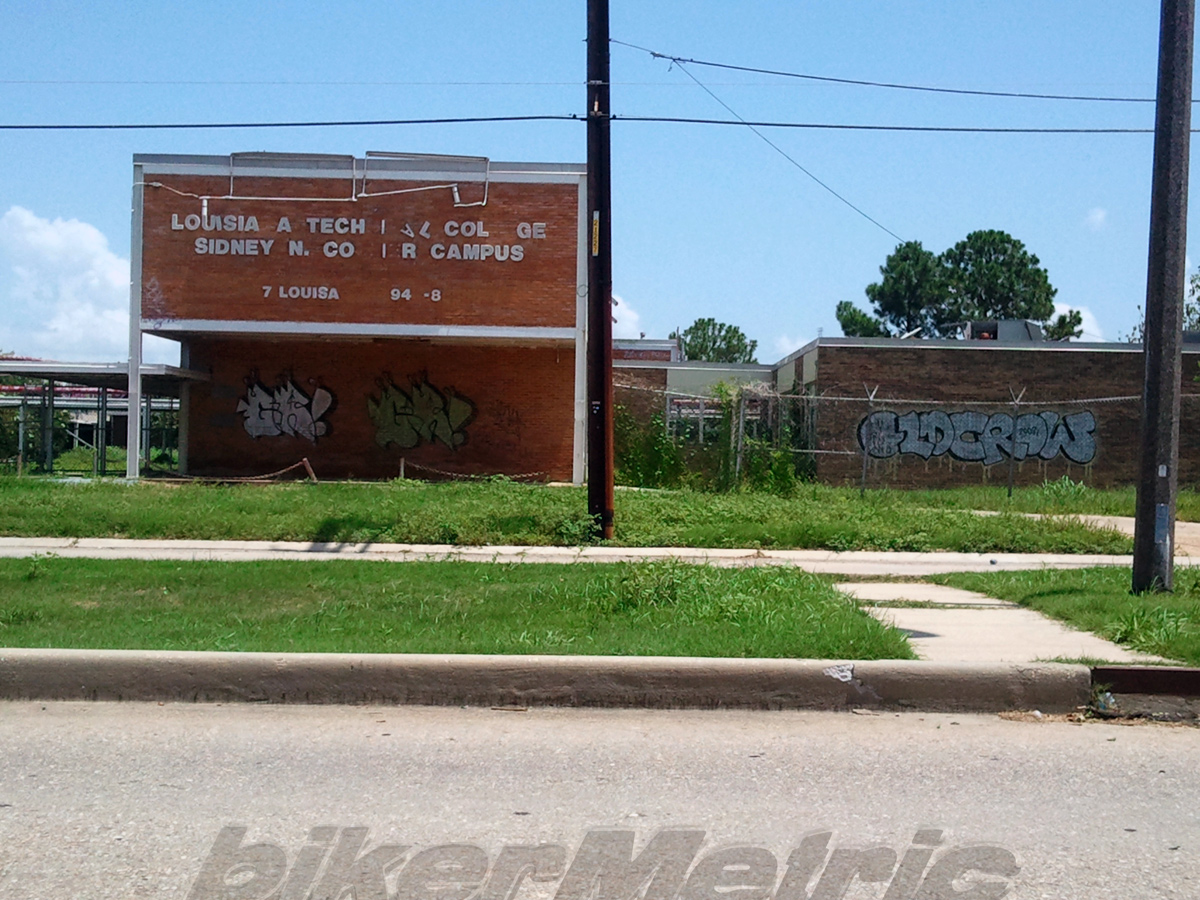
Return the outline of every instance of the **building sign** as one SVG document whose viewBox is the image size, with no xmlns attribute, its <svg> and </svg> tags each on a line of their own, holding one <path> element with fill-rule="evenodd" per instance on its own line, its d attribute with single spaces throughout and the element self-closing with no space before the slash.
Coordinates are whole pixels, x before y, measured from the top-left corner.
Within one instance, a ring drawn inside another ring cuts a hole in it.
<svg viewBox="0 0 1200 900">
<path fill-rule="evenodd" d="M 153 162 L 142 163 L 142 318 L 151 322 L 166 320 L 575 327 L 579 281 L 579 187 L 582 167 L 563 167 L 540 178 L 492 170 L 414 175 L 369 159 L 376 172 L 368 179 L 362 159 L 325 170 L 289 157 L 290 169 L 252 155 L 229 162 L 231 175 L 201 174 L 207 167 L 166 166 L 155 172 Z"/>
</svg>

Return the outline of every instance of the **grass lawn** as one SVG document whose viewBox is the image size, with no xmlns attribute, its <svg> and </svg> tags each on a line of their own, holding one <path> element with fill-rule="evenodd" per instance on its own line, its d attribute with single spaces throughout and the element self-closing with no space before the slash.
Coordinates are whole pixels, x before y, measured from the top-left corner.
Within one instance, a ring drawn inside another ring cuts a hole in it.
<svg viewBox="0 0 1200 900">
<path fill-rule="evenodd" d="M 61 453 L 55 457 L 54 466 L 56 472 L 79 472 L 91 475 L 97 456 L 93 449 L 83 446 Z M 107 447 L 106 460 L 107 472 L 112 475 L 123 474 L 126 463 L 126 453 L 123 448 L 113 447 Z"/>
<path fill-rule="evenodd" d="M 284 540 L 331 542 L 398 542 L 472 544 L 573 545 L 588 542 L 589 527 L 584 489 L 500 482 L 430 484 L 417 482 L 233 485 L 102 482 L 72 483 L 36 478 L 0 477 L 0 536 L 40 536 Z M 957 507 L 954 493 L 874 491 L 861 500 L 857 490 L 805 484 L 791 498 L 762 493 L 717 493 L 619 490 L 616 497 L 616 544 L 628 546 L 753 547 L 849 550 L 1129 553 L 1130 538 L 1088 528 L 1068 518 L 1034 519 L 1018 515 L 976 516 L 965 501 Z"/>
<path fill-rule="evenodd" d="M 784 568 L 728 569 L 669 562 L 564 566 L 524 564 L 321 562 L 192 563 L 38 558 L 0 561 L 0 647 L 34 647 L 272 651 L 573 654 L 862 659 L 914 658 L 904 634 L 863 613 L 832 588 L 829 580 Z"/>
<path fill-rule="evenodd" d="M 1015 489 L 1012 498 L 1008 499 L 1006 487 L 990 486 L 907 492 L 910 503 L 927 505 L 934 508 L 988 510 L 1051 515 L 1097 515 L 1130 516 L 1135 514 L 1136 490 L 1132 487 L 1098 490 L 1068 479 L 1061 479 L 1033 487 Z M 1200 521 L 1200 493 L 1193 489 L 1179 489 L 1176 516 L 1183 521 Z"/>
<path fill-rule="evenodd" d="M 1149 593 L 1134 595 L 1130 593 L 1131 571 L 1127 568 L 1112 567 L 1075 570 L 1046 570 L 1018 572 L 961 573 L 936 577 L 929 580 L 984 593 L 992 597 L 1009 600 L 1039 611 L 1079 629 L 1092 632 L 1127 647 L 1191 665 L 1200 665 L 1200 571 L 1179 568 L 1176 572 L 1176 590 L 1172 593 Z"/>
</svg>

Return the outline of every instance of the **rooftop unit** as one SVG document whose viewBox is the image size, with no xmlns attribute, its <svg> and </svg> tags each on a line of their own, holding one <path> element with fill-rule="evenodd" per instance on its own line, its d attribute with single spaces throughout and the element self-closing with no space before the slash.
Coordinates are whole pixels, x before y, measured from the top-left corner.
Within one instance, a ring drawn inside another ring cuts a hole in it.
<svg viewBox="0 0 1200 900">
<path fill-rule="evenodd" d="M 1023 319 L 1013 320 L 990 320 L 967 322 L 964 330 L 966 340 L 994 340 L 1004 342 L 1040 342 L 1045 340 L 1045 336 L 1040 325 L 1035 322 Z"/>
</svg>

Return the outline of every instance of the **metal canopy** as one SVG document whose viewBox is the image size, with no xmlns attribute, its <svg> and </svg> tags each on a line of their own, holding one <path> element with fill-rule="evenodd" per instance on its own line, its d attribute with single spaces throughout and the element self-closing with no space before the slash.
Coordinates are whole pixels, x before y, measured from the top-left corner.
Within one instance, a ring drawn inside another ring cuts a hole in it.
<svg viewBox="0 0 1200 900">
<path fill-rule="evenodd" d="M 128 364 L 124 362 L 100 363 L 15 360 L 0 358 L 0 375 L 34 379 L 41 379 L 70 384 L 124 391 L 129 388 Z M 149 394 L 162 397 L 178 397 L 183 384 L 210 380 L 207 373 L 161 364 L 141 365 L 140 369 L 144 390 Z"/>
</svg>

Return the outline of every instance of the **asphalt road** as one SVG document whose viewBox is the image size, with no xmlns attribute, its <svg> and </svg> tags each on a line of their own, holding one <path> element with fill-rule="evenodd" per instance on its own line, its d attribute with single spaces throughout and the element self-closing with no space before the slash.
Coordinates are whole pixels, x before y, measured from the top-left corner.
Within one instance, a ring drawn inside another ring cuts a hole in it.
<svg viewBox="0 0 1200 900">
<path fill-rule="evenodd" d="M 380 895 L 465 900 L 483 883 L 482 900 L 585 899 L 599 870 L 597 900 L 626 900 L 617 880 L 651 857 L 662 864 L 650 886 L 652 896 L 763 899 L 781 877 L 777 900 L 806 900 L 801 874 L 809 850 L 820 878 L 813 897 L 883 897 L 898 859 L 906 877 L 926 878 L 921 897 L 1104 898 L 1197 897 L 1200 860 L 1200 728 L 1005 720 L 995 716 L 778 712 L 623 711 L 0 702 L 0 898 L 262 898 L 283 884 L 283 899 L 355 883 L 357 900 Z M 379 843 L 405 845 L 409 851 L 381 849 L 355 864 L 356 854 Z M 846 894 L 836 882 L 855 870 L 874 881 L 852 880 Z M 628 852 L 656 838 L 635 864 Z M 895 888 L 888 900 L 915 893 Z"/>
</svg>

